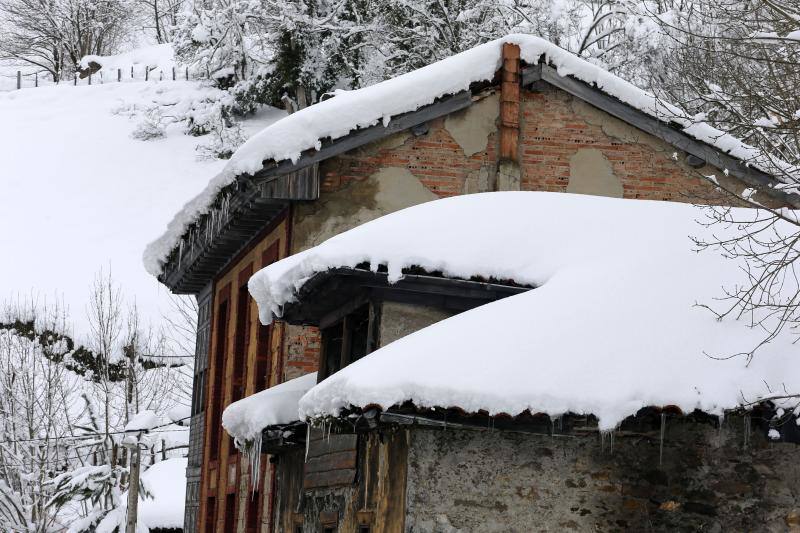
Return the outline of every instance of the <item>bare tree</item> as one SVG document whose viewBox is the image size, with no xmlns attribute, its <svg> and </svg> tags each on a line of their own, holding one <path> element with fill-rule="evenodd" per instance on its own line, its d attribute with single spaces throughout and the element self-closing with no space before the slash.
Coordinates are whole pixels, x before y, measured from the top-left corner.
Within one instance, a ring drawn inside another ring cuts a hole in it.
<svg viewBox="0 0 800 533">
<path fill-rule="evenodd" d="M 54 81 L 59 81 L 76 67 L 83 56 L 91 54 L 101 55 L 113 52 L 125 33 L 125 25 L 130 15 L 129 0 L 3 0 L 0 4 L 0 26 L 3 30 L 0 34 L 0 58 L 35 66 L 50 74 Z"/>
<path fill-rule="evenodd" d="M 43 532 L 52 531 L 57 524 L 61 505 L 53 505 L 51 479 L 81 460 L 69 426 L 70 419 L 80 416 L 80 381 L 61 364 L 60 360 L 69 354 L 72 347 L 60 333 L 66 328 L 66 316 L 61 307 L 41 305 L 34 301 L 6 303 L 0 329 L 0 520 L 8 531 Z"/>
<path fill-rule="evenodd" d="M 800 72 L 800 4 L 794 0 L 696 0 L 688 3 L 675 0 L 658 12 L 652 11 L 648 14 L 659 24 L 666 38 L 661 67 L 653 69 L 652 88 L 657 95 L 682 106 L 682 123 L 708 123 L 746 143 L 749 147 L 736 146 L 720 133 L 719 140 L 728 143 L 746 163 L 775 176 L 778 190 L 787 194 L 778 201 L 754 187 L 733 185 L 733 181 L 724 179 L 728 169 L 721 169 L 723 175 L 703 176 L 727 196 L 729 205 L 753 207 L 751 211 L 723 207 L 709 207 L 707 224 L 720 228 L 715 238 L 695 241 L 701 249 L 714 248 L 740 263 L 748 282 L 727 288 L 718 301 L 704 303 L 720 319 L 732 317 L 746 321 L 764 333 L 758 345 L 745 347 L 737 354 L 718 354 L 722 357 L 743 356 L 749 362 L 759 349 L 787 330 L 796 334 L 800 325 L 800 285 L 796 264 L 800 255 L 800 218 L 791 210 L 800 208 Z"/>
</svg>

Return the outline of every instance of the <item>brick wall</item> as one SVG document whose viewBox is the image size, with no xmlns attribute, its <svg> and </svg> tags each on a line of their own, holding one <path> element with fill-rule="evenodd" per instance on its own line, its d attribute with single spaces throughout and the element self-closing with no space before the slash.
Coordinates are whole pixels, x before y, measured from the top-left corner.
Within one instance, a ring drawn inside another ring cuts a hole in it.
<svg viewBox="0 0 800 533">
<path fill-rule="evenodd" d="M 685 155 L 669 145 L 633 128 L 610 116 L 589 107 L 567 93 L 549 86 L 538 92 L 524 92 L 522 96 L 522 117 L 521 148 L 522 190 L 566 192 L 570 177 L 570 159 L 579 149 L 598 149 L 612 166 L 614 175 L 622 182 L 624 198 L 678 201 L 721 201 L 722 197 L 713 194 L 707 182 L 701 178 L 700 172 L 715 173 L 711 167 L 695 170 L 682 163 Z"/>
<path fill-rule="evenodd" d="M 404 141 L 398 146 L 381 143 L 342 155 L 325 162 L 323 168 L 322 194 L 337 190 L 355 181 L 362 181 L 384 167 L 405 167 L 430 190 L 440 197 L 454 196 L 464 193 L 467 178 L 478 173 L 483 165 L 496 165 L 496 133 L 491 134 L 485 150 L 467 157 L 460 146 L 453 138 L 445 127 L 445 118 L 440 118 L 431 122 L 427 133 L 418 136 L 408 133 L 398 135 L 397 142 Z"/>
<path fill-rule="evenodd" d="M 545 86 L 540 89 L 522 92 L 520 146 L 521 190 L 566 192 L 570 179 L 570 158 L 583 149 L 599 150 L 611 166 L 615 178 L 621 181 L 624 198 L 712 203 L 725 201 L 701 176 L 714 173 L 724 184 L 734 180 L 724 177 L 719 170 L 708 166 L 696 170 L 685 163 L 686 154 L 659 140 L 624 123 L 556 88 Z M 382 167 L 405 167 L 438 197 L 445 197 L 471 192 L 480 192 L 469 184 L 484 168 L 497 169 L 498 131 L 489 133 L 484 151 L 467 156 L 448 130 L 444 117 L 429 122 L 427 133 L 416 136 L 410 133 L 398 134 L 389 142 L 383 141 L 325 161 L 322 165 L 322 195 L 339 190 L 374 174 Z"/>
<path fill-rule="evenodd" d="M 319 331 L 316 327 L 293 326 L 285 326 L 285 342 L 283 374 L 282 381 L 293 379 L 317 370 L 320 341 Z"/>
</svg>

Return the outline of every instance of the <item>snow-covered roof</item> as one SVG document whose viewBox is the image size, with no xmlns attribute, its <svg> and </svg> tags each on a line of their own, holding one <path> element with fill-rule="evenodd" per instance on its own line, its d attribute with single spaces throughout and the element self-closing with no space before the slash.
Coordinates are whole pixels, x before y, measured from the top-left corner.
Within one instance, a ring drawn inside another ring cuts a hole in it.
<svg viewBox="0 0 800 533">
<path fill-rule="evenodd" d="M 265 267 L 250 279 L 250 290 L 260 306 L 262 320 L 268 320 L 317 272 L 369 262 L 372 268 L 387 266 L 390 280 L 400 279 L 404 268 L 415 266 L 451 277 L 513 279 L 536 288 L 452 317 L 385 346 L 316 385 L 299 401 L 300 418 L 335 415 L 348 406 L 380 405 L 386 408 L 409 400 L 421 407 L 458 407 L 470 412 L 518 414 L 526 410 L 557 415 L 569 412 L 596 414 L 602 428 L 610 428 L 644 406 L 676 405 L 687 413 L 696 408 L 715 414 L 739 406 L 743 399 L 754 400 L 776 390 L 800 391 L 800 362 L 790 333 L 782 334 L 762 348 L 748 367 L 743 356 L 721 361 L 709 356 L 726 356 L 752 349 L 763 339 L 764 331 L 748 327 L 748 318 L 717 320 L 714 314 L 696 303 L 714 305 L 727 287 L 746 282 L 740 263 L 723 257 L 717 250 L 696 251 L 690 236 L 709 239 L 735 233 L 737 229 L 697 224 L 705 215 L 701 207 L 684 204 L 538 192 L 497 192 L 443 199 L 405 209 L 347 231 L 309 250 Z M 744 210 L 737 218 L 753 217 L 755 212 Z M 787 294 L 797 287 L 787 282 Z"/>
<path fill-rule="evenodd" d="M 335 97 L 303 109 L 276 122 L 251 138 L 236 152 L 222 171 L 212 179 L 202 192 L 186 204 L 168 225 L 166 232 L 147 247 L 144 256 L 145 268 L 156 277 L 161 273 L 163 265 L 189 227 L 210 209 L 221 190 L 242 174 L 253 174 L 261 169 L 265 161 L 298 160 L 304 151 L 321 147 L 321 140 L 342 138 L 354 130 L 382 123 L 387 126 L 392 118 L 434 102 L 438 98 L 467 90 L 472 83 L 492 80 L 501 65 L 503 43 L 519 44 L 522 60 L 530 64 L 538 63 L 542 56 L 562 76 L 570 76 L 595 86 L 605 93 L 647 114 L 664 121 L 683 124 L 684 133 L 744 161 L 758 161 L 758 152 L 740 140 L 686 114 L 676 107 L 661 103 L 651 94 L 542 38 L 529 35 L 512 34 L 476 47 L 401 76 L 354 91 L 337 90 Z"/>
<path fill-rule="evenodd" d="M 137 532 L 146 533 L 153 529 L 182 529 L 184 521 L 187 458 L 172 458 L 155 463 L 142 473 L 141 480 L 145 488 L 152 496 L 152 499 L 140 492 L 138 509 Z M 96 531 L 100 533 L 111 533 L 118 529 L 123 531 L 126 517 L 127 503 L 127 491 L 120 496 L 121 505 L 107 514 L 98 525 Z"/>
<path fill-rule="evenodd" d="M 317 373 L 313 372 L 269 388 L 230 404 L 223 412 L 222 421 L 223 426 L 229 434 L 243 442 L 256 440 L 262 431 L 267 427 L 286 424 L 299 420 L 298 411 L 298 401 L 308 390 L 316 384 Z"/>
</svg>

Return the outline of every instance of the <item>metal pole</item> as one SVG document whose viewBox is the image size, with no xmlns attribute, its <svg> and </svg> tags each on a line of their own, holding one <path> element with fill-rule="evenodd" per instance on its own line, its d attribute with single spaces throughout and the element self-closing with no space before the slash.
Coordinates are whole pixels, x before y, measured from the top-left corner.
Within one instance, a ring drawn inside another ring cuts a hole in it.
<svg viewBox="0 0 800 533">
<path fill-rule="evenodd" d="M 130 479 L 128 495 L 126 525 L 126 533 L 136 533 L 136 526 L 138 514 L 139 487 L 140 469 L 140 450 L 138 442 L 131 452 Z"/>
</svg>

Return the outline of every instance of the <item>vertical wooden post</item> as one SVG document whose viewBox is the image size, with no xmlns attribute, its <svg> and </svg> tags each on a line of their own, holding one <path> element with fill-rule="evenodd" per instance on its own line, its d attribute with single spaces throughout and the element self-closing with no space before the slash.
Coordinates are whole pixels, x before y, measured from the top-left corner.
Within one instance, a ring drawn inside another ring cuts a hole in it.
<svg viewBox="0 0 800 533">
<path fill-rule="evenodd" d="M 18 70 L 17 73 L 17 88 L 18 90 L 21 89 L 22 83 L 22 78 L 21 71 Z"/>
<path fill-rule="evenodd" d="M 159 81 L 163 81 L 163 70 L 160 70 L 159 79 Z"/>
<path fill-rule="evenodd" d="M 35 72 L 35 87 L 36 87 L 40 86 L 38 84 L 38 72 Z"/>
<path fill-rule="evenodd" d="M 137 442 L 135 448 L 131 450 L 131 458 L 129 487 L 126 524 L 126 533 L 136 533 L 136 525 L 138 516 L 138 500 L 140 473 L 140 449 L 137 437 Z"/>
<path fill-rule="evenodd" d="M 520 101 L 520 49 L 518 45 L 504 42 L 502 50 L 502 58 L 500 112 L 501 123 L 500 138 L 500 158 L 517 162 L 518 156 Z"/>
<path fill-rule="evenodd" d="M 134 79 L 134 67 L 132 64 L 131 69 L 131 79 Z"/>
<path fill-rule="evenodd" d="M 77 86 L 77 81 L 78 77 L 76 71 L 74 74 L 74 85 Z"/>
<path fill-rule="evenodd" d="M 175 81 L 176 79 L 176 69 L 174 65 L 172 68 L 172 80 Z"/>
<path fill-rule="evenodd" d="M 101 84 L 105 83 L 104 82 L 104 76 L 102 71 L 100 71 L 99 74 L 100 74 Z"/>
<path fill-rule="evenodd" d="M 88 79 L 88 85 L 92 85 L 92 75 L 91 71 L 90 71 Z"/>
<path fill-rule="evenodd" d="M 189 79 L 189 71 L 188 67 L 189 66 L 185 67 L 185 77 L 188 82 Z"/>
<path fill-rule="evenodd" d="M 145 69 L 145 81 L 149 81 L 149 67 L 146 66 Z"/>
<path fill-rule="evenodd" d="M 121 82 L 122 76 L 121 72 L 121 68 L 118 68 L 117 77 L 117 81 L 120 82 Z"/>
</svg>

